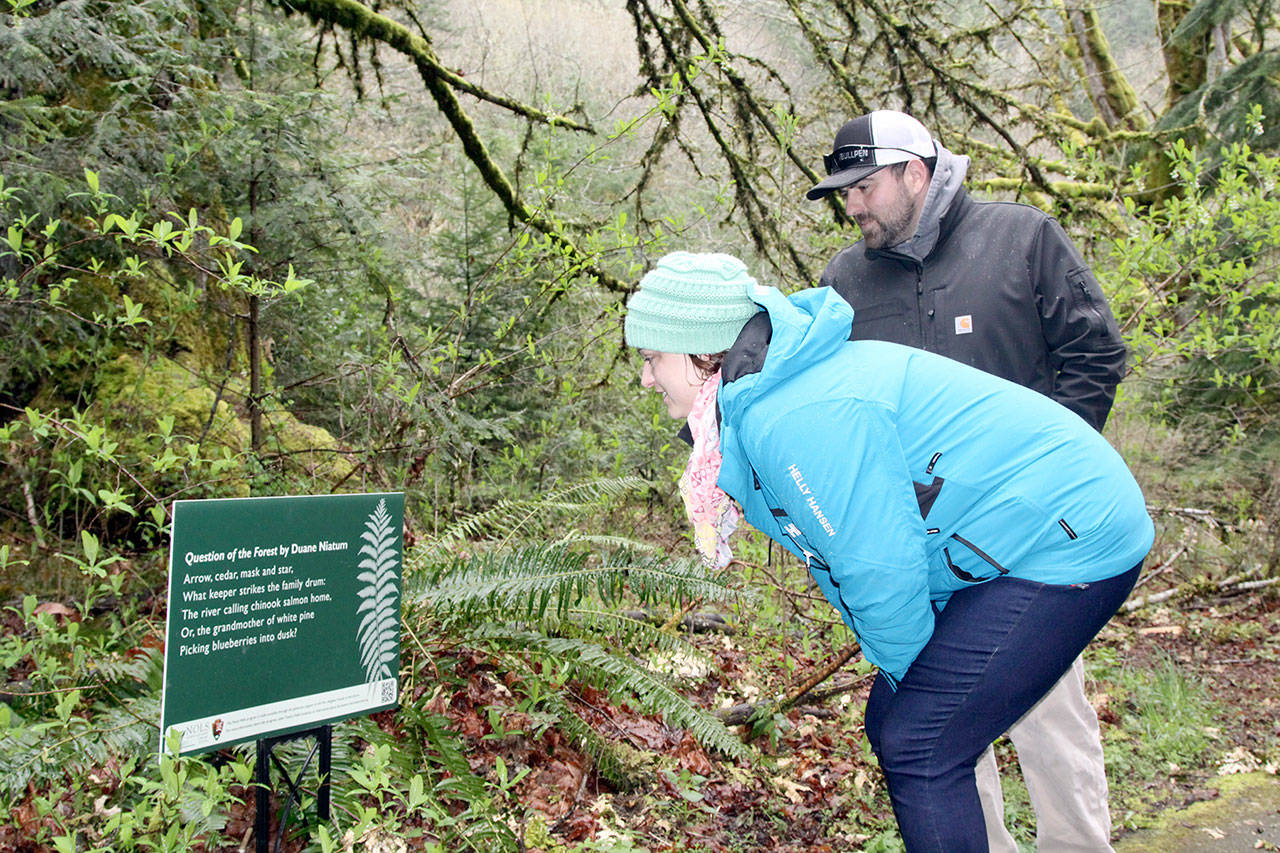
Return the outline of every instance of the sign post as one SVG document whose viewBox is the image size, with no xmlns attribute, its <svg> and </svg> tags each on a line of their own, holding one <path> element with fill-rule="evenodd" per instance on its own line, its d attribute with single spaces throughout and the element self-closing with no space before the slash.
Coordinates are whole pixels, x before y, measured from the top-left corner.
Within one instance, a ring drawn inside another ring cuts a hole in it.
<svg viewBox="0 0 1280 853">
<path fill-rule="evenodd" d="M 321 822 L 328 822 L 330 815 L 330 781 L 332 725 L 325 725 L 312 730 L 258 740 L 255 773 L 257 788 L 255 798 L 255 831 L 257 853 L 268 853 L 270 836 L 271 762 L 275 763 L 289 789 L 284 814 L 280 821 L 277 840 L 277 848 L 284 831 L 290 804 L 297 799 L 297 793 L 312 756 L 319 750 L 317 805 L 317 815 Z M 296 778 L 292 777 L 273 751 L 276 744 L 300 737 L 314 737 L 317 743 L 299 770 Z"/>
<path fill-rule="evenodd" d="M 398 693 L 402 543 L 404 495 L 400 493 L 177 501 L 173 511 L 161 719 L 162 751 L 171 733 L 181 733 L 179 754 L 194 754 L 253 740 L 278 742 L 290 735 L 311 734 L 330 723 L 396 706 Z"/>
</svg>

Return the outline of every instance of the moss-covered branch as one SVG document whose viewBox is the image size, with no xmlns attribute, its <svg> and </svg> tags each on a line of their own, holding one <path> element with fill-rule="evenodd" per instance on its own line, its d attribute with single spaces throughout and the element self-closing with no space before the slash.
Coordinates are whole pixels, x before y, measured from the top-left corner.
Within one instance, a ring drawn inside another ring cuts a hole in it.
<svg viewBox="0 0 1280 853">
<path fill-rule="evenodd" d="M 509 110 L 536 122 L 577 131 L 594 133 L 594 128 L 561 115 L 550 114 L 529 105 L 484 89 L 445 67 L 441 62 L 427 39 L 413 33 L 406 27 L 355 0 L 279 0 L 284 7 L 304 13 L 315 22 L 344 28 L 357 38 L 366 38 L 385 44 L 413 61 L 422 76 L 435 78 L 452 88 Z"/>
<path fill-rule="evenodd" d="M 467 157 L 479 172 L 483 181 L 498 198 L 512 219 L 544 235 L 575 266 L 610 291 L 624 292 L 630 289 L 626 284 L 601 267 L 570 238 L 566 228 L 523 202 L 499 165 L 494 161 L 470 117 L 458 100 L 455 89 L 473 92 L 475 87 L 442 68 L 426 40 L 412 34 L 408 29 L 353 0 L 285 0 L 289 7 L 305 13 L 314 21 L 343 27 L 361 36 L 381 42 L 403 53 L 415 62 L 425 86 L 450 124 Z M 572 126 L 565 118 L 545 116 L 545 120 L 551 125 Z M 533 119 L 529 112 L 516 111 Z"/>
<path fill-rule="evenodd" d="M 654 77 L 657 73 L 658 57 L 654 57 L 644 37 L 651 34 L 661 47 L 661 68 L 679 75 L 682 96 L 694 105 L 730 174 L 736 206 L 744 216 L 746 230 L 759 254 L 769 259 L 776 250 L 784 254 L 800 280 L 812 280 L 812 274 L 794 244 L 781 231 L 776 217 L 767 206 L 767 193 L 762 192 L 753 143 L 754 128 L 761 127 L 777 149 L 814 182 L 819 177 L 795 151 L 745 77 L 735 69 L 712 20 L 702 20 L 681 0 L 674 1 L 675 19 L 662 18 L 648 0 L 631 0 L 628 5 L 637 24 L 641 55 Z M 725 96 L 734 106 L 735 123 L 724 120 L 717 96 Z M 713 81 L 704 87 L 703 80 Z"/>
</svg>

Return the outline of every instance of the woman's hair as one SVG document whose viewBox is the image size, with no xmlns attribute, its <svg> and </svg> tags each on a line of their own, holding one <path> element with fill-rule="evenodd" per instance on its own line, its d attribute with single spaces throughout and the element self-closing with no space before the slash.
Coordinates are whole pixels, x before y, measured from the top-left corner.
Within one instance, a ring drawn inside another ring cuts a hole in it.
<svg viewBox="0 0 1280 853">
<path fill-rule="evenodd" d="M 692 363 L 704 379 L 708 378 L 721 368 L 724 358 L 729 350 L 724 350 L 717 353 L 706 355 L 689 354 L 689 357 Z"/>
</svg>

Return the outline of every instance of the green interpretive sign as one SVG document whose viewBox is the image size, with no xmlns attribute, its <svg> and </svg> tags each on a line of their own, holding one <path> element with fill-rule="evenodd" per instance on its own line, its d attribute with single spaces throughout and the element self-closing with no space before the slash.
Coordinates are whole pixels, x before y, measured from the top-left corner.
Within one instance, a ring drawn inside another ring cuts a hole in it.
<svg viewBox="0 0 1280 853">
<path fill-rule="evenodd" d="M 202 752 L 245 741 L 285 734 L 396 706 L 398 691 L 404 494 L 369 494 L 178 501 L 173 506 L 161 719 L 162 751 L 171 732 L 181 732 L 180 754 Z"/>
</svg>

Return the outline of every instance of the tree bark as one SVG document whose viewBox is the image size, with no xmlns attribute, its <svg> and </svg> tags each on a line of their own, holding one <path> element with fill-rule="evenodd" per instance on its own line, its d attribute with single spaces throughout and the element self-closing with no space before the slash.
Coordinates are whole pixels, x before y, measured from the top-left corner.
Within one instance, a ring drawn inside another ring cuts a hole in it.
<svg viewBox="0 0 1280 853">
<path fill-rule="evenodd" d="M 262 371 L 261 367 L 262 351 L 259 322 L 260 298 L 256 295 L 249 295 L 247 340 L 250 372 L 250 386 L 248 403 L 250 426 L 250 443 L 252 451 L 256 454 L 260 452 L 262 445 Z"/>
<path fill-rule="evenodd" d="M 1187 0 L 1156 0 L 1157 25 L 1169 85 L 1166 100 L 1166 109 L 1171 108 L 1196 91 L 1205 83 L 1208 67 L 1207 59 L 1209 52 L 1207 33 L 1200 33 L 1188 38 L 1173 40 L 1173 34 L 1193 4 Z"/>
<path fill-rule="evenodd" d="M 1116 62 L 1094 5 L 1090 0 L 1078 0 L 1062 10 L 1071 40 L 1071 46 L 1080 63 L 1083 84 L 1098 115 L 1109 129 L 1124 128 L 1136 131 L 1147 124 L 1138 111 L 1139 102 L 1135 92 Z"/>
</svg>

